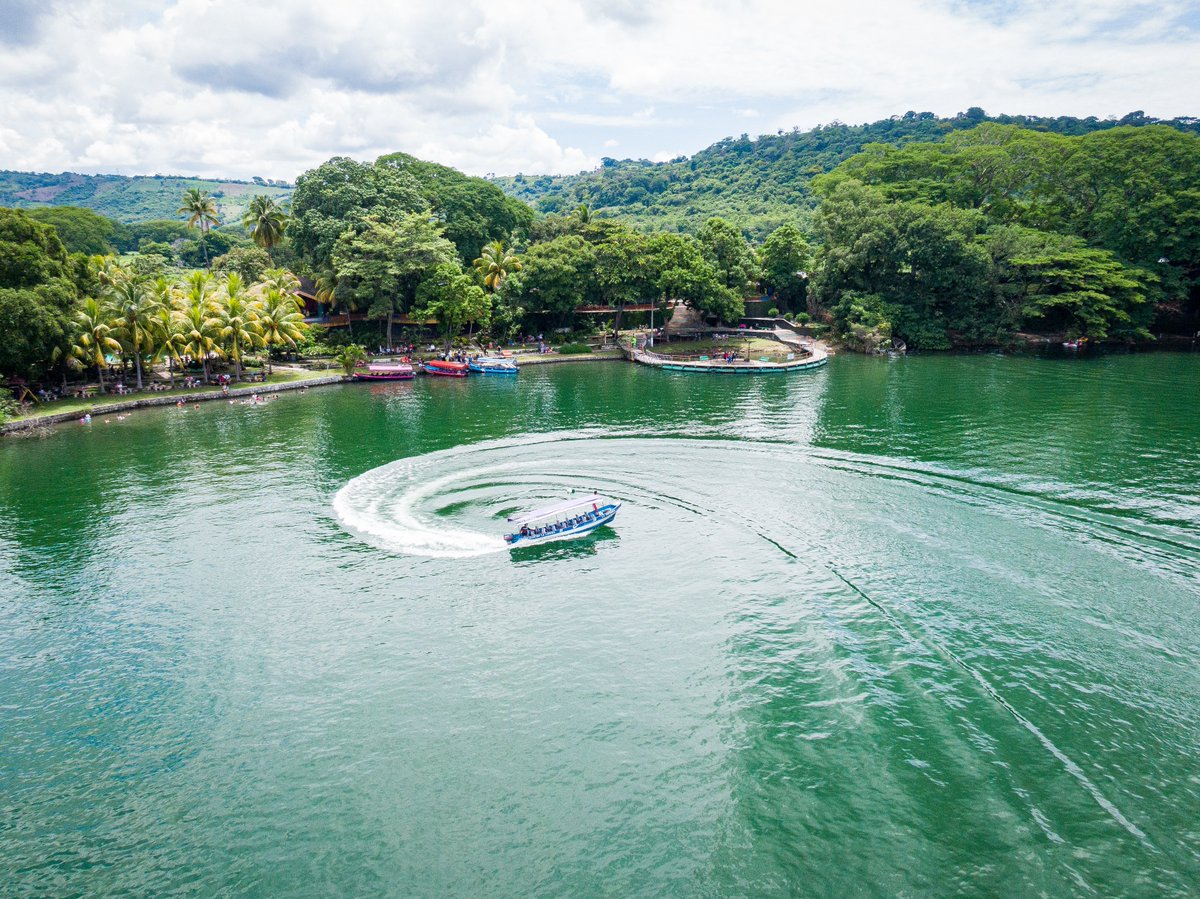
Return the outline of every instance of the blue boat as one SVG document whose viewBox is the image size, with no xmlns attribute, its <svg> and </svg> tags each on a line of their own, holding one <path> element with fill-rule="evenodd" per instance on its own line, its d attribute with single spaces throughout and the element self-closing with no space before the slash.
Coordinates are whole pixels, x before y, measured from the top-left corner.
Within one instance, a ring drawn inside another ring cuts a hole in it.
<svg viewBox="0 0 1200 899">
<path fill-rule="evenodd" d="M 533 545 L 580 538 L 611 522 L 622 504 L 594 494 L 565 501 L 508 518 L 508 522 L 518 527 L 513 533 L 504 535 L 505 541 L 512 547 Z"/>
<path fill-rule="evenodd" d="M 499 358 L 481 357 L 468 361 L 470 371 L 485 374 L 517 375 L 518 371 L 516 363 L 509 359 Z"/>
</svg>

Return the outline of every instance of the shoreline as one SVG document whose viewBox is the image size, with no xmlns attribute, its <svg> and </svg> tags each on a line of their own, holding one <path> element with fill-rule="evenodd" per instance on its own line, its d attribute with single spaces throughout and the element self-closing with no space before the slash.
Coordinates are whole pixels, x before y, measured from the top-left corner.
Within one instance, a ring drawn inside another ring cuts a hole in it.
<svg viewBox="0 0 1200 899">
<path fill-rule="evenodd" d="M 0 426 L 0 434 L 8 434 L 24 430 L 76 421 L 86 414 L 104 415 L 142 408 L 177 405 L 181 398 L 185 405 L 195 402 L 205 402 L 261 394 L 265 395 L 286 391 L 346 382 L 346 377 L 337 375 L 303 379 L 275 384 L 263 384 L 232 388 L 226 393 L 219 389 L 189 395 L 147 396 L 98 405 L 88 410 L 37 415 L 7 422 Z"/>
<path fill-rule="evenodd" d="M 269 384 L 257 384 L 249 386 L 231 387 L 228 393 L 215 389 L 186 395 L 176 394 L 168 396 L 144 396 L 95 405 L 88 409 L 29 416 L 0 424 L 0 436 L 78 421 L 85 413 L 94 416 L 112 414 L 139 409 L 176 405 L 181 398 L 187 404 L 263 394 L 270 394 L 284 391 L 353 383 L 353 379 L 340 374 Z M 550 354 L 517 361 L 518 367 L 580 362 L 624 361 L 624 356 L 618 351 L 605 350 L 597 353 L 562 356 Z"/>
</svg>

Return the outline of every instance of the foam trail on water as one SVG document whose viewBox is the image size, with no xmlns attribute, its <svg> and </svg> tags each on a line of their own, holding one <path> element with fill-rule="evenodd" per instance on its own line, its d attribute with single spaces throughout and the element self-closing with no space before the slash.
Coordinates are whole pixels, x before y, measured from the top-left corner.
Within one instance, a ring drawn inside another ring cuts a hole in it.
<svg viewBox="0 0 1200 899">
<path fill-rule="evenodd" d="M 409 462 L 397 462 L 367 472 L 351 480 L 334 497 L 333 506 L 339 520 L 346 529 L 378 548 L 405 554 L 441 558 L 465 558 L 503 551 L 508 546 L 501 537 L 453 527 L 441 523 L 424 521 L 416 513 L 414 507 L 421 500 L 434 495 L 465 475 L 457 474 L 443 477 L 396 493 L 397 481 L 411 483 L 414 466 Z"/>
</svg>

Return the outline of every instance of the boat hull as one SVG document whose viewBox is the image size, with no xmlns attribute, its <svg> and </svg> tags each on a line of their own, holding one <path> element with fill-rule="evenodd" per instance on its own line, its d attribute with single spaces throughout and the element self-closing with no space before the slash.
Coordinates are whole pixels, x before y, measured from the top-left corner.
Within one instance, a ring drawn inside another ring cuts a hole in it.
<svg viewBox="0 0 1200 899">
<path fill-rule="evenodd" d="M 355 372 L 354 378 L 359 381 L 388 381 L 411 380 L 415 377 L 415 372 L 411 370 L 404 372 L 392 372 L 384 373 L 362 372 Z"/>
<path fill-rule="evenodd" d="M 467 377 L 469 369 L 466 363 L 436 362 L 427 362 L 423 364 L 423 371 L 428 374 L 433 375 L 451 377 Z"/>
<path fill-rule="evenodd" d="M 469 371 L 477 373 L 491 375 L 506 375 L 513 376 L 517 375 L 518 371 L 517 367 L 513 364 L 503 365 L 492 365 L 485 363 L 477 363 L 473 362 L 469 364 Z"/>
<path fill-rule="evenodd" d="M 581 538 L 610 523 L 621 506 L 621 502 L 601 507 L 597 512 L 598 516 L 595 520 L 587 522 L 578 526 L 536 536 L 531 535 L 525 536 L 519 533 L 506 536 L 510 548 L 525 547 Z"/>
</svg>

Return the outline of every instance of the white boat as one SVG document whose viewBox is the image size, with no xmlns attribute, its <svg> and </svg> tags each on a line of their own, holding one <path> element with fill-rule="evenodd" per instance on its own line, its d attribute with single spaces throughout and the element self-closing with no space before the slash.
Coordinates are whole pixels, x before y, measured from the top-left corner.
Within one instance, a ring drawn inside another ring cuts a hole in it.
<svg viewBox="0 0 1200 899">
<path fill-rule="evenodd" d="M 487 374 L 503 374 L 514 375 L 519 372 L 516 363 L 510 359 L 491 357 L 481 357 L 469 361 L 469 367 L 472 372 Z"/>
<path fill-rule="evenodd" d="M 620 502 L 608 500 L 599 495 L 593 494 L 588 496 L 575 498 L 507 518 L 517 529 L 512 533 L 506 534 L 504 539 L 511 547 L 532 545 L 572 539 L 584 536 L 611 522 L 622 505 Z"/>
</svg>

